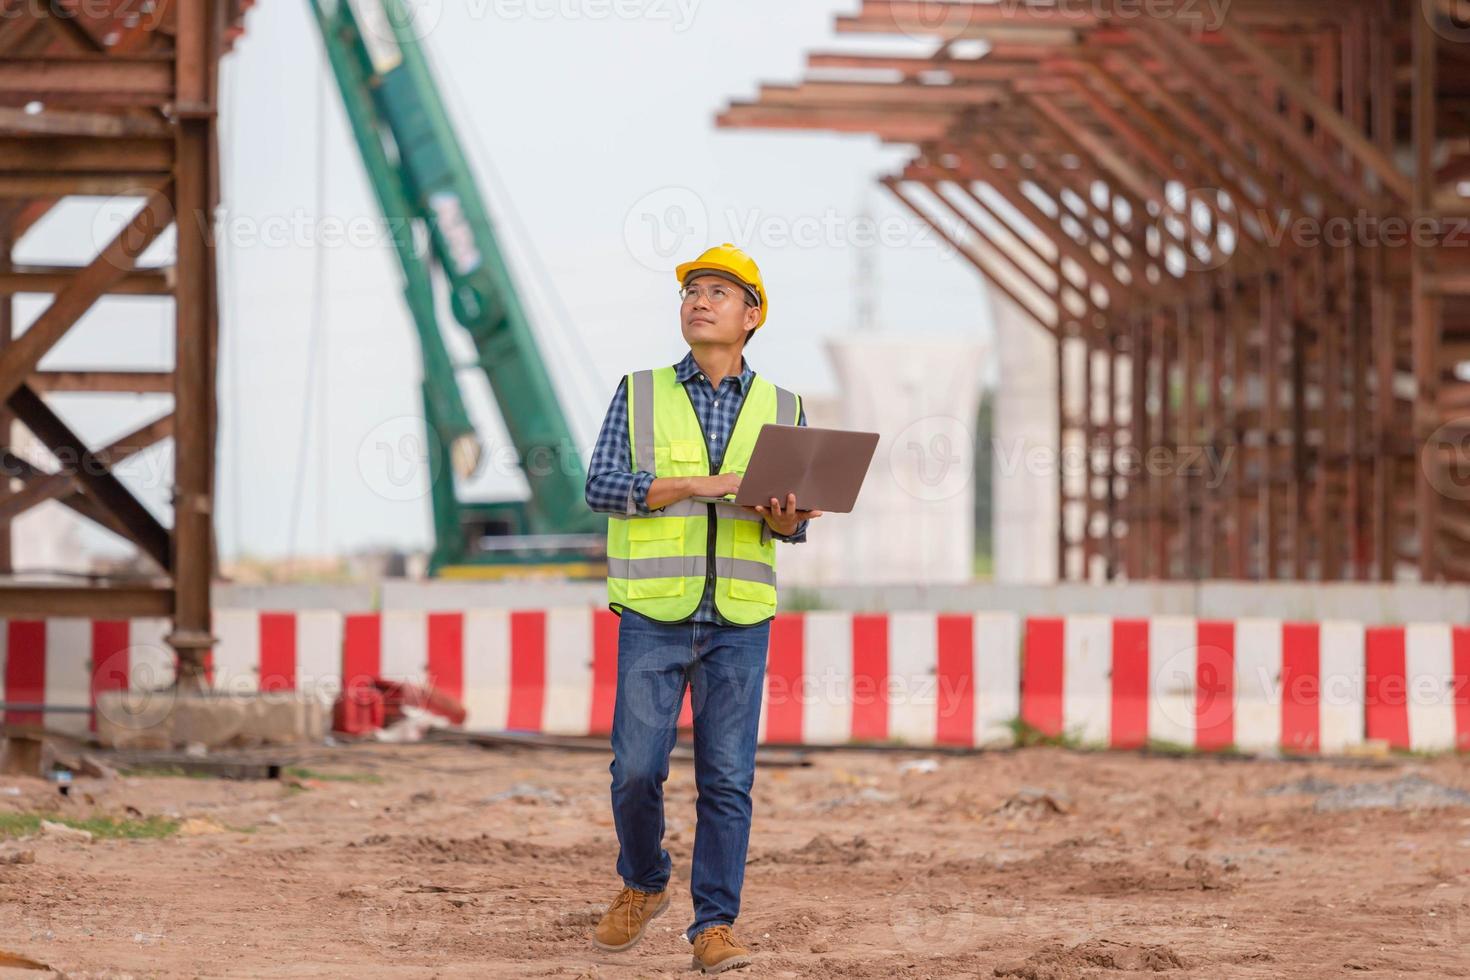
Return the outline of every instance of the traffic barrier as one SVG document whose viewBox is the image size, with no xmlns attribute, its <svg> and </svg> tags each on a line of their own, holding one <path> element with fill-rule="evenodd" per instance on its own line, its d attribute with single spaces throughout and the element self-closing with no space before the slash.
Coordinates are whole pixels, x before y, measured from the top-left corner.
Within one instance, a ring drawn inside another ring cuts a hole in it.
<svg viewBox="0 0 1470 980">
<path fill-rule="evenodd" d="M 1027 625 L 1020 719 L 1042 735 L 1073 738 L 1082 744 L 1134 749 L 1151 744 L 1206 750 L 1340 752 L 1363 741 L 1363 628 L 1354 622 L 1292 623 L 1263 619 L 1227 621 L 1165 616 L 1144 619 L 1079 616 L 1029 618 Z"/>
<path fill-rule="evenodd" d="M 1015 719 L 1039 733 L 1107 747 L 1179 746 L 1191 749 L 1339 753 L 1374 738 L 1400 749 L 1470 751 L 1470 627 L 1435 624 L 1364 628 L 1353 622 L 1295 623 L 1268 619 L 1208 620 L 1185 617 L 1016 617 L 1006 613 L 860 612 L 811 611 L 780 614 L 772 624 L 760 725 L 762 743 L 798 745 L 892 744 L 969 747 L 1009 744 Z M 377 677 L 429 685 L 463 702 L 472 729 L 598 736 L 611 731 L 616 694 L 618 618 L 605 608 L 390 612 L 345 615 L 330 611 L 217 611 L 209 677 L 215 691 L 313 691 L 329 699 L 350 679 Z M 4 620 L 0 635 L 5 721 L 83 734 L 95 727 L 87 712 L 101 690 L 165 688 L 174 674 L 166 620 Z M 693 711 L 686 691 L 678 723 L 689 729 Z"/>
<path fill-rule="evenodd" d="M 1393 748 L 1421 751 L 1470 751 L 1470 627 L 1441 624 L 1413 624 L 1405 626 L 1375 627 L 1366 630 L 1366 728 L 1368 737 L 1385 741 Z"/>
<path fill-rule="evenodd" d="M 8 724 L 44 726 L 48 729 L 80 735 L 96 729 L 90 712 L 100 691 L 116 689 L 153 690 L 173 681 L 173 655 L 165 640 L 171 626 L 166 619 L 107 620 L 64 617 L 45 620 L 0 620 L 0 675 L 3 679 L 4 721 Z M 38 710 L 43 704 L 53 710 Z"/>
</svg>

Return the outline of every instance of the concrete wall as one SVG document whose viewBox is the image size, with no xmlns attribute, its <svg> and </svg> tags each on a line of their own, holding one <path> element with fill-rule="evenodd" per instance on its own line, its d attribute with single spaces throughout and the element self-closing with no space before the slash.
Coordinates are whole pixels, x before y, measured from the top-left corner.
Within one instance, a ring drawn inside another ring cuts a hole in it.
<svg viewBox="0 0 1470 980">
<path fill-rule="evenodd" d="M 1470 590 L 1463 586 L 1407 584 L 1380 585 L 1366 584 L 1264 583 L 1213 581 L 1198 583 L 1149 583 L 1106 585 L 1069 584 L 1034 586 L 985 583 L 959 586 L 815 589 L 785 598 L 786 603 L 852 610 L 918 609 L 948 611 L 1009 611 L 1024 615 L 1105 614 L 1115 616 L 1183 615 L 1225 619 L 1264 617 L 1306 621 L 1345 619 L 1370 625 L 1415 622 L 1470 623 Z"/>
<path fill-rule="evenodd" d="M 1470 623 L 1470 587 L 1445 585 L 1395 584 L 1248 583 L 1219 581 L 1199 583 L 1016 585 L 1010 584 L 826 586 L 809 588 L 782 586 L 782 604 L 784 609 L 817 608 L 853 611 L 927 610 L 932 611 L 1006 611 L 1026 615 L 1106 614 L 1115 616 L 1186 615 L 1210 618 L 1270 617 L 1307 621 L 1346 619 L 1371 625 L 1416 622 Z M 562 583 L 508 583 L 387 581 L 377 590 L 367 586 L 216 586 L 214 606 L 221 609 L 369 611 L 378 608 L 401 610 L 455 610 L 501 608 L 558 608 L 605 605 L 605 585 L 600 582 Z"/>
<path fill-rule="evenodd" d="M 249 609 L 269 611 L 306 610 L 327 610 L 347 613 L 369 611 L 377 608 L 377 587 L 370 585 L 242 585 L 216 583 L 213 588 L 213 607 L 219 609 Z"/>
</svg>

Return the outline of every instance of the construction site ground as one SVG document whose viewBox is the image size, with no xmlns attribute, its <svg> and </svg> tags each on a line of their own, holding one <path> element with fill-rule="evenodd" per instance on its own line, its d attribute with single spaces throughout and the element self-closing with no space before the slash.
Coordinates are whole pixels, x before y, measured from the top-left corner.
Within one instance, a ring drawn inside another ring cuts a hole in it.
<svg viewBox="0 0 1470 980">
<path fill-rule="evenodd" d="M 1470 977 L 1470 764 L 1454 757 L 1309 762 L 1176 757 L 1031 748 L 969 755 L 844 750 L 812 752 L 809 767 L 762 767 L 756 776 L 754 824 L 738 935 L 754 949 L 754 964 L 734 977 L 938 977 L 1097 978 Z M 668 977 L 689 975 L 689 865 L 694 838 L 695 788 L 691 762 L 675 760 L 666 788 L 667 842 L 674 864 L 672 905 L 635 949 L 612 955 L 593 948 L 589 932 L 617 888 L 607 751 L 431 744 L 341 746 L 300 753 L 283 780 L 238 781 L 163 773 L 77 781 L 65 796 L 43 779 L 0 776 L 0 946 L 72 977 Z M 98 830 L 91 843 L 32 826 L 35 816 Z"/>
</svg>

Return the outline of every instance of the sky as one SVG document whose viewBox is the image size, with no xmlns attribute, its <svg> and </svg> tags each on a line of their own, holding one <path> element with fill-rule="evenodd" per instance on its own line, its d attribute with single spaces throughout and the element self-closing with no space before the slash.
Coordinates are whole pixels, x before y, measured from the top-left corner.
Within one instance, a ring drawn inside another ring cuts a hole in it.
<svg viewBox="0 0 1470 980">
<path fill-rule="evenodd" d="M 771 315 L 747 358 L 756 370 L 805 395 L 831 394 L 835 384 L 823 343 L 855 329 L 861 257 L 866 253 L 879 333 L 991 341 L 990 304 L 978 274 L 875 184 L 910 155 L 868 136 L 716 129 L 714 118 L 730 99 L 753 99 L 760 82 L 795 82 L 809 50 L 893 51 L 895 43 L 834 34 L 834 16 L 857 11 L 852 0 L 414 0 L 422 41 L 528 303 L 540 343 L 585 459 L 621 375 L 682 357 L 673 266 L 713 244 L 734 241 L 759 261 L 771 299 Z M 221 335 L 217 535 L 224 558 L 314 556 L 382 547 L 423 550 L 431 541 L 426 474 L 411 461 L 419 427 L 419 356 L 397 269 L 304 0 L 269 0 L 248 13 L 247 32 L 223 64 L 221 140 L 224 210 L 218 221 Z M 117 296 L 102 302 L 42 364 L 47 368 L 122 367 L 165 370 L 172 357 L 172 306 L 165 300 Z M 15 250 L 20 262 L 87 261 L 137 204 L 131 200 L 73 199 L 50 215 Z M 168 410 L 163 396 L 57 395 L 52 403 L 92 445 L 105 442 Z M 482 375 L 460 377 L 490 462 L 462 494 L 488 499 L 524 496 L 524 481 L 505 460 L 505 433 Z M 167 444 L 129 461 L 121 477 L 166 522 L 171 456 Z M 467 360 L 472 349 L 444 306 L 441 315 L 453 352 Z M 88 530 L 84 541 L 93 550 L 122 550 L 106 531 Z M 21 297 L 17 320 L 25 324 L 44 308 L 44 298 Z M 166 236 L 144 259 L 166 262 L 173 240 Z"/>
</svg>

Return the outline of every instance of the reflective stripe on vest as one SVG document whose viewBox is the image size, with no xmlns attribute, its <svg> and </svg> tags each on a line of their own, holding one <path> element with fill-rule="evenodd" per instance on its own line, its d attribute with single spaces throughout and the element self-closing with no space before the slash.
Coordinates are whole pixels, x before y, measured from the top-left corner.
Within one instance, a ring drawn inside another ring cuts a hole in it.
<svg viewBox="0 0 1470 980">
<path fill-rule="evenodd" d="M 611 515 L 608 524 L 608 596 L 612 607 L 626 606 L 650 618 L 668 622 L 687 620 L 697 609 L 712 570 L 716 609 L 730 622 L 749 625 L 771 618 L 776 608 L 775 546 L 761 515 L 730 504 L 709 504 L 685 499 L 648 514 Z M 695 410 L 673 367 L 635 373 L 627 377 L 630 453 L 635 470 L 651 472 L 657 477 L 710 476 L 708 447 Z M 758 376 L 752 379 L 718 472 L 743 474 L 761 426 L 770 422 L 797 424 L 801 399 Z"/>
</svg>

